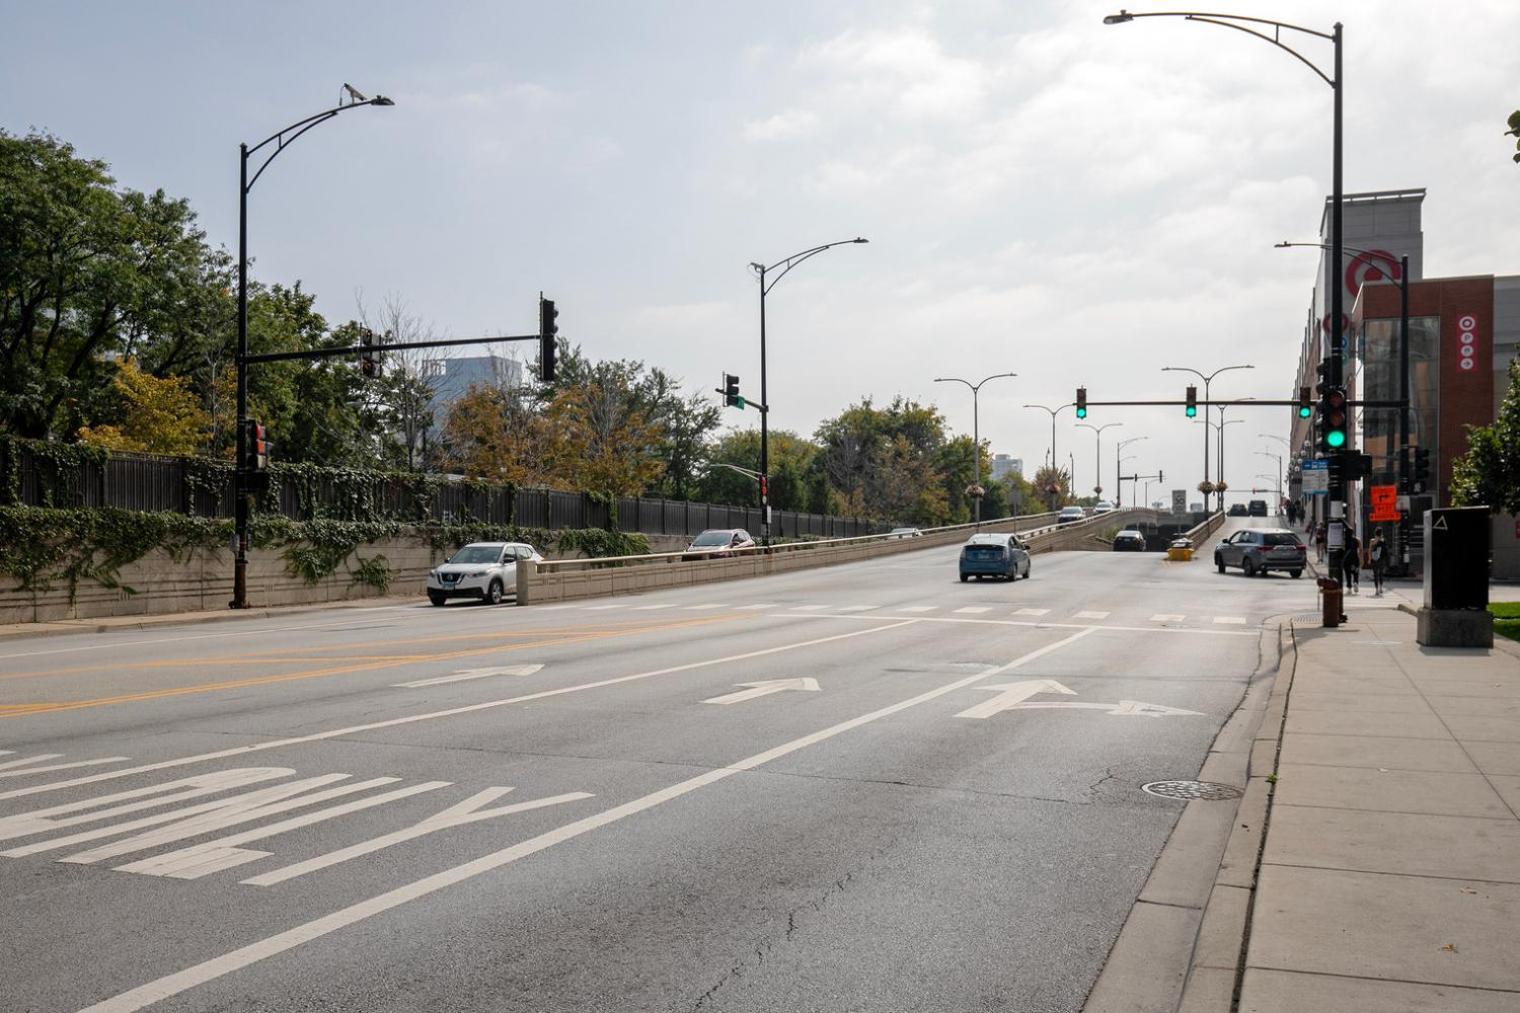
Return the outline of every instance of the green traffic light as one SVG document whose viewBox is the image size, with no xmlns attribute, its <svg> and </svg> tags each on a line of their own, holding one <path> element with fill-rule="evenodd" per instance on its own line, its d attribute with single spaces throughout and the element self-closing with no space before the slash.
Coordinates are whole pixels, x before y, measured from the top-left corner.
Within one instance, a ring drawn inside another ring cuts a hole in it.
<svg viewBox="0 0 1520 1013">
<path fill-rule="evenodd" d="M 1300 418 L 1309 418 L 1311 415 L 1311 408 L 1307 406 L 1303 406 L 1298 409 L 1298 414 Z"/>
<path fill-rule="evenodd" d="M 1196 417 L 1197 413 L 1197 409 L 1196 406 L 1187 406 L 1185 410 L 1186 416 L 1190 418 Z"/>
<path fill-rule="evenodd" d="M 1076 416 L 1080 419 L 1085 419 L 1087 416 L 1087 408 L 1080 408 L 1076 410 Z"/>
<path fill-rule="evenodd" d="M 1346 435 L 1344 431 L 1338 430 L 1331 430 L 1326 433 L 1325 442 L 1330 448 L 1337 449 L 1345 445 L 1346 439 Z"/>
</svg>

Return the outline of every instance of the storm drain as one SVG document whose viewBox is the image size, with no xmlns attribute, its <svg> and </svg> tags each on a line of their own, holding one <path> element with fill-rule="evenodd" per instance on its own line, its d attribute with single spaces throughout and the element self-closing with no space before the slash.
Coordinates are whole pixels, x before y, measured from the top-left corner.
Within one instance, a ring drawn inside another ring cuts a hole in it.
<svg viewBox="0 0 1520 1013">
<path fill-rule="evenodd" d="M 1168 780 L 1142 784 L 1142 790 L 1153 795 L 1166 798 L 1189 800 L 1226 800 L 1239 798 L 1244 793 L 1239 789 L 1226 784 L 1193 780 Z"/>
</svg>

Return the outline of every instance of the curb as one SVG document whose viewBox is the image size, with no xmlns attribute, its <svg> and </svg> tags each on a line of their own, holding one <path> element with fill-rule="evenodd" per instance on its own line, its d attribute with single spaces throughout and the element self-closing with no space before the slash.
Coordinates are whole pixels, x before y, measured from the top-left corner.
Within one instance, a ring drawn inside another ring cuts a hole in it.
<svg viewBox="0 0 1520 1013">
<path fill-rule="evenodd" d="M 1197 779 L 1231 785 L 1244 792 L 1236 802 L 1194 801 L 1188 802 L 1161 852 L 1083 1007 L 1084 1013 L 1213 1013 L 1230 1010 L 1237 996 L 1259 866 L 1270 811 L 1280 739 L 1297 656 L 1290 624 L 1276 628 L 1277 663 L 1274 671 L 1259 667 L 1238 707 L 1217 734 Z"/>
<path fill-rule="evenodd" d="M 361 598 L 329 602 L 257 607 L 243 610 L 226 610 L 185 613 L 167 613 L 152 615 L 47 621 L 0 626 L 0 642 L 16 639 L 140 630 L 261 618 L 274 618 L 334 610 L 394 607 L 420 601 L 417 595 Z"/>
</svg>

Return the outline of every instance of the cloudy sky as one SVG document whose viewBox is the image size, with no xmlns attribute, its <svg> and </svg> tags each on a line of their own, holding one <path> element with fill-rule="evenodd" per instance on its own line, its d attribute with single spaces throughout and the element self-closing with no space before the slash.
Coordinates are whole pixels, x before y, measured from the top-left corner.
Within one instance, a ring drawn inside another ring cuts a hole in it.
<svg viewBox="0 0 1520 1013">
<path fill-rule="evenodd" d="M 0 127 L 48 129 L 111 164 L 122 184 L 189 197 L 213 241 L 235 248 L 237 146 L 335 102 L 341 82 L 394 97 L 395 108 L 356 110 L 302 138 L 259 183 L 251 199 L 251 250 L 261 279 L 304 282 L 334 322 L 389 296 L 453 337 L 533 331 L 539 290 L 559 300 L 561 330 L 595 357 L 640 357 L 708 390 L 727 369 L 758 395 L 757 290 L 746 264 L 861 234 L 871 243 L 828 251 L 784 279 L 769 300 L 772 425 L 804 431 L 862 395 L 936 402 L 959 430 L 971 430 L 970 393 L 932 378 L 1017 371 L 983 390 L 980 431 L 996 451 L 1024 457 L 1030 474 L 1050 449 L 1049 417 L 1024 403 L 1062 404 L 1084 383 L 1093 399 L 1180 396 L 1182 384 L 1159 366 L 1256 364 L 1215 384 L 1219 396 L 1289 397 L 1315 268 L 1313 253 L 1272 249 L 1277 239 L 1313 239 L 1330 181 L 1331 89 L 1287 54 L 1236 32 L 1164 18 L 1105 28 L 1106 2 L 705 2 L 34 3 L 0 0 L 9 39 L 0 69 Z M 1347 192 L 1425 186 L 1425 276 L 1520 272 L 1520 175 L 1503 122 L 1520 103 L 1520 6 L 1511 0 L 1232 1 L 1217 8 L 1325 28 L 1345 22 Z M 1094 409 L 1091 422 L 1124 422 L 1104 436 L 1104 486 L 1112 487 L 1112 439 L 1144 435 L 1127 470 L 1165 468 L 1169 488 L 1199 481 L 1201 429 L 1175 409 Z M 1228 479 L 1239 489 L 1276 465 L 1252 452 L 1276 447 L 1257 433 L 1287 431 L 1282 415 L 1261 409 L 1230 430 Z M 1060 459 L 1076 450 L 1078 485 L 1092 486 L 1093 433 L 1073 429 L 1069 410 L 1058 429 Z M 1302 51 L 1329 68 L 1331 45 L 1305 37 Z"/>
</svg>

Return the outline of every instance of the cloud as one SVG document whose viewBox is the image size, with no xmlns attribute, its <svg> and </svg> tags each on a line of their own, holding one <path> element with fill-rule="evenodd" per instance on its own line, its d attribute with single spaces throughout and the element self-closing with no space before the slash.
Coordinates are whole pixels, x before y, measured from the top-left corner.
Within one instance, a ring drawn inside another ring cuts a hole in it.
<svg viewBox="0 0 1520 1013">
<path fill-rule="evenodd" d="M 742 130 L 742 136 L 747 141 L 765 142 L 795 138 L 815 133 L 820 122 L 820 118 L 816 113 L 806 110 L 793 110 L 776 114 L 764 119 L 747 123 Z"/>
</svg>

